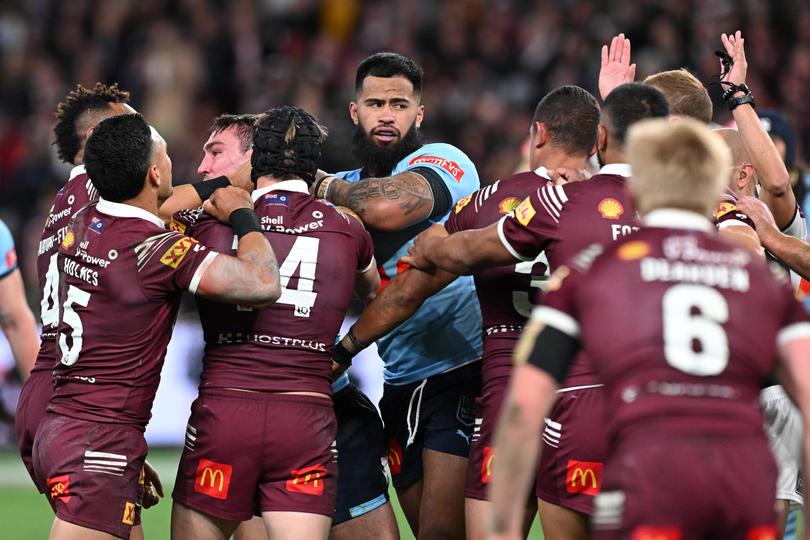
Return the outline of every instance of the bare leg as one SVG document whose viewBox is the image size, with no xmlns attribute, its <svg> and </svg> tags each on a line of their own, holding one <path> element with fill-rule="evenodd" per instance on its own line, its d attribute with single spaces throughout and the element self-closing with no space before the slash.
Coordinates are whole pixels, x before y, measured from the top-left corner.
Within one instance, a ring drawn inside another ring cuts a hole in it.
<svg viewBox="0 0 810 540">
<path fill-rule="evenodd" d="M 467 540 L 483 540 L 486 538 L 487 530 L 491 509 L 491 503 L 488 501 L 469 498 L 465 498 L 465 517 Z M 536 502 L 532 501 L 527 504 L 524 519 L 524 529 L 523 527 L 524 538 L 528 536 L 529 532 L 537 511 Z"/>
<path fill-rule="evenodd" d="M 108 533 L 70 523 L 59 518 L 55 517 L 49 536 L 49 540 L 115 540 L 117 537 Z"/>
<path fill-rule="evenodd" d="M 181 505 L 175 502 L 172 507 L 171 524 L 171 540 L 227 540 L 236 528 L 240 522 L 220 519 L 199 512 Z"/>
<path fill-rule="evenodd" d="M 344 522 L 332 527 L 329 537 L 330 540 L 399 540 L 399 533 L 397 523 L 390 502 L 356 518 Z"/>
<path fill-rule="evenodd" d="M 414 536 L 418 537 L 419 530 L 420 504 L 422 493 L 422 479 L 414 484 L 404 489 L 397 489 L 397 498 Z"/>
<path fill-rule="evenodd" d="M 250 520 L 240 523 L 234 534 L 234 540 L 269 540 L 263 519 L 259 516 L 255 516 Z"/>
<path fill-rule="evenodd" d="M 142 525 L 136 525 L 138 526 L 133 526 L 131 532 L 130 536 L 130 540 L 144 540 L 144 534 Z"/>
<path fill-rule="evenodd" d="M 589 529 L 589 516 L 563 507 L 552 504 L 542 500 L 538 500 L 538 508 L 542 525 L 545 540 L 586 540 L 590 538 Z"/>
<path fill-rule="evenodd" d="M 261 513 L 268 534 L 271 539 L 298 540 L 327 540 L 331 523 L 331 518 L 324 515 L 300 512 L 282 512 L 269 511 Z"/>
<path fill-rule="evenodd" d="M 423 466 L 422 494 L 419 509 L 419 540 L 450 539 L 465 539 L 464 502 L 464 489 L 468 462 L 467 458 L 427 449 L 422 454 Z"/>
</svg>

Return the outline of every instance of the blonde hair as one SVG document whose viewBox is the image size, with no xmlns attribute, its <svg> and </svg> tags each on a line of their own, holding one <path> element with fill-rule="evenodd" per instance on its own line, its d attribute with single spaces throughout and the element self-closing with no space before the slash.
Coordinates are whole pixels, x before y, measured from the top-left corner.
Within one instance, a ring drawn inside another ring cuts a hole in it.
<svg viewBox="0 0 810 540">
<path fill-rule="evenodd" d="M 665 95 L 670 109 L 670 114 L 694 118 L 706 124 L 711 122 L 713 115 L 713 105 L 707 90 L 701 82 L 692 73 L 682 68 L 675 70 L 665 71 L 647 77 L 643 82 L 647 85 L 655 87 Z"/>
<path fill-rule="evenodd" d="M 721 138 L 710 132 L 706 126 L 695 120 L 684 118 L 676 122 L 671 122 L 664 119 L 643 120 L 631 127 L 625 152 L 632 169 L 632 175 L 628 183 L 639 213 L 643 215 L 656 208 L 667 207 L 697 211 L 705 215 L 711 215 L 726 185 L 731 161 L 730 151 Z"/>
</svg>

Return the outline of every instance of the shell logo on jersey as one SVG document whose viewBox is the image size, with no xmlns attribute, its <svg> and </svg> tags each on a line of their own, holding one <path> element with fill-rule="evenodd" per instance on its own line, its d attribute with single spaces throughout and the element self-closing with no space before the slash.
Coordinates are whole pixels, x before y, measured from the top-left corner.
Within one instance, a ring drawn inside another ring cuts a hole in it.
<svg viewBox="0 0 810 540">
<path fill-rule="evenodd" d="M 324 491 L 324 479 L 328 473 L 322 465 L 316 465 L 298 470 L 292 470 L 289 478 L 286 483 L 286 491 L 291 492 L 321 496 Z"/>
<path fill-rule="evenodd" d="M 470 194 L 461 199 L 457 202 L 455 206 L 455 210 L 454 210 L 456 214 L 460 213 L 463 208 L 467 205 L 468 205 L 472 198 L 472 194 Z"/>
<path fill-rule="evenodd" d="M 521 204 L 521 199 L 514 197 L 508 197 L 500 202 L 498 208 L 500 213 L 506 215 L 511 213 Z"/>
<path fill-rule="evenodd" d="M 632 534 L 631 540 L 682 540 L 682 534 L 680 529 L 676 527 L 658 527 L 642 526 L 635 528 Z"/>
<path fill-rule="evenodd" d="M 136 507 L 134 503 L 129 502 L 125 502 L 125 506 L 122 519 L 122 523 L 129 525 L 133 525 L 135 520 L 135 511 Z"/>
<path fill-rule="evenodd" d="M 169 229 L 184 234 L 186 230 L 186 225 L 180 222 L 173 218 L 172 218 L 170 222 Z"/>
<path fill-rule="evenodd" d="M 619 259 L 627 261 L 636 260 L 645 257 L 651 252 L 651 248 L 648 243 L 641 241 L 630 241 L 618 248 L 617 255 Z"/>
<path fill-rule="evenodd" d="M 485 446 L 483 453 L 483 458 L 481 470 L 481 481 L 483 484 L 487 484 L 490 482 L 492 474 L 492 467 L 495 455 L 493 448 L 489 446 Z"/>
<path fill-rule="evenodd" d="M 746 535 L 746 540 L 777 540 L 777 530 L 776 525 L 765 525 L 751 528 Z"/>
<path fill-rule="evenodd" d="M 388 443 L 388 464 L 392 475 L 396 475 L 400 473 L 403 461 L 403 454 L 399 443 L 394 439 L 390 439 Z"/>
<path fill-rule="evenodd" d="M 620 202 L 613 198 L 605 198 L 598 204 L 597 209 L 603 218 L 608 219 L 618 219 L 624 212 L 624 207 Z"/>
<path fill-rule="evenodd" d="M 194 491 L 218 499 L 227 500 L 230 481 L 232 476 L 232 465 L 219 463 L 202 458 L 198 463 L 194 486 Z"/>
<path fill-rule="evenodd" d="M 531 220 L 536 214 L 536 211 L 531 203 L 530 198 L 526 198 L 516 207 L 515 212 L 515 217 L 522 225 L 527 226 Z"/>
<path fill-rule="evenodd" d="M 568 460 L 567 464 L 566 487 L 566 491 L 570 493 L 583 494 L 593 496 L 598 495 L 601 488 L 602 474 L 604 464 L 600 462 L 590 462 L 574 460 Z"/>
<path fill-rule="evenodd" d="M 727 202 L 722 202 L 716 210 L 715 215 L 716 218 L 719 218 L 731 212 L 736 211 L 736 207 L 734 204 Z"/>
<path fill-rule="evenodd" d="M 173 268 L 177 268 L 189 250 L 197 241 L 191 238 L 184 236 L 178 240 L 161 256 L 160 261 L 162 263 Z"/>
<path fill-rule="evenodd" d="M 68 230 L 61 244 L 62 249 L 68 250 L 75 242 L 75 235 L 72 229 Z"/>
<path fill-rule="evenodd" d="M 51 498 L 54 502 L 61 501 L 65 503 L 69 502 L 71 498 L 69 475 L 59 475 L 61 476 L 52 477 L 47 479 L 47 484 Z"/>
<path fill-rule="evenodd" d="M 453 177 L 456 182 L 460 182 L 465 173 L 458 163 L 441 157 L 429 155 L 425 155 L 421 156 L 417 156 L 410 161 L 408 165 L 410 166 L 421 163 L 430 164 L 441 168 L 448 172 Z"/>
</svg>

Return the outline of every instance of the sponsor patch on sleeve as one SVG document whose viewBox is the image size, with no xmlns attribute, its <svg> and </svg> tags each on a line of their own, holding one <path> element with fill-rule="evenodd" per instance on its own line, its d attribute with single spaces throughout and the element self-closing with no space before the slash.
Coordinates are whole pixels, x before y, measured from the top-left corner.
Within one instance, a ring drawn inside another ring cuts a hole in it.
<svg viewBox="0 0 810 540">
<path fill-rule="evenodd" d="M 182 261 L 189 250 L 197 241 L 189 237 L 184 236 L 178 240 L 161 256 L 160 261 L 162 263 L 173 268 L 177 268 Z"/>
<path fill-rule="evenodd" d="M 531 202 L 530 198 L 526 198 L 516 207 L 515 212 L 515 217 L 522 225 L 527 226 L 531 220 L 536 214 L 536 211 Z"/>
<path fill-rule="evenodd" d="M 460 213 L 463 208 L 468 205 L 472 198 L 472 194 L 471 194 L 459 200 L 458 201 L 455 206 L 455 212 L 456 214 Z"/>
<path fill-rule="evenodd" d="M 409 162 L 408 167 L 419 164 L 428 164 L 436 166 L 444 170 L 451 175 L 456 182 L 460 182 L 464 175 L 464 170 L 459 166 L 457 162 L 440 157 L 431 155 L 422 155 L 414 158 Z"/>
<path fill-rule="evenodd" d="M 715 213 L 715 217 L 719 219 L 721 217 L 732 212 L 736 211 L 736 207 L 734 204 L 727 202 L 722 202 L 717 208 Z"/>
</svg>

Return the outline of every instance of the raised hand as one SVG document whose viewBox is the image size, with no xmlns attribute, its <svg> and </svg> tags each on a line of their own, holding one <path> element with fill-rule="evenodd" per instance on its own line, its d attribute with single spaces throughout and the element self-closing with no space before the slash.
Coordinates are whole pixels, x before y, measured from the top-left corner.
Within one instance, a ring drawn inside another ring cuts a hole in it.
<svg viewBox="0 0 810 540">
<path fill-rule="evenodd" d="M 598 84 L 601 97 L 603 101 L 610 93 L 614 89 L 622 84 L 633 82 L 635 77 L 636 64 L 630 64 L 631 52 L 631 45 L 629 40 L 622 33 L 612 39 L 609 47 L 604 45 L 601 51 L 601 65 Z"/>
<path fill-rule="evenodd" d="M 744 40 L 741 35 L 741 31 L 737 31 L 734 35 L 728 35 L 724 33 L 720 37 L 727 54 L 734 60 L 730 70 L 721 80 L 737 85 L 745 83 L 747 72 L 747 62 L 744 49 Z M 721 62 L 721 74 L 723 70 L 722 61 Z"/>
</svg>

